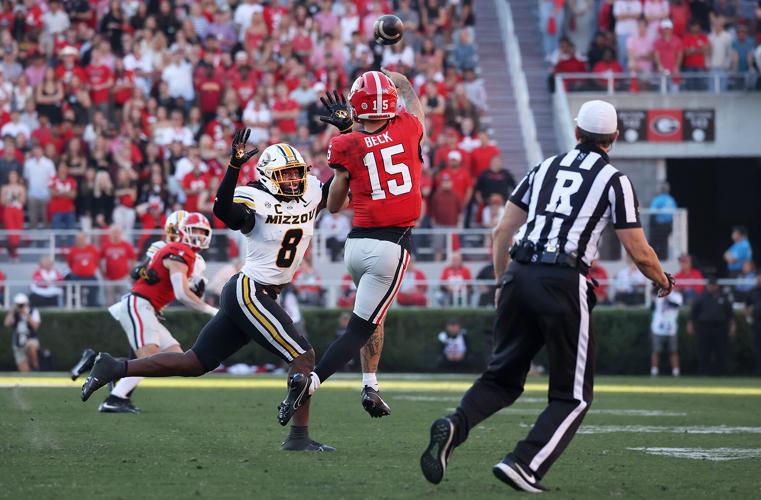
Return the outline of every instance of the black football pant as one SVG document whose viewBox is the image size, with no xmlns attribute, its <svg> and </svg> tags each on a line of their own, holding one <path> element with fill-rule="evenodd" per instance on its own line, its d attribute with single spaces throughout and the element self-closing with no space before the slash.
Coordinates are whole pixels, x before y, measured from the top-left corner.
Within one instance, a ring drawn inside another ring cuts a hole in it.
<svg viewBox="0 0 761 500">
<path fill-rule="evenodd" d="M 536 264 L 523 265 L 513 262 L 502 280 L 501 293 L 494 330 L 495 349 L 487 369 L 466 393 L 452 418 L 456 428 L 454 441 L 455 447 L 465 441 L 470 430 L 485 419 L 514 402 L 522 393 L 532 359 L 543 346 L 547 348 L 549 367 L 549 404 L 539 417 L 526 438 L 518 443 L 512 453 L 517 460 L 541 478 L 569 444 L 592 402 L 594 367 L 594 345 L 589 314 L 596 303 L 592 285 L 576 271 L 569 268 Z"/>
<path fill-rule="evenodd" d="M 701 375 L 725 375 L 726 373 L 728 346 L 729 326 L 725 323 L 709 323 L 699 322 L 696 324 L 697 348 L 699 371 Z"/>
</svg>

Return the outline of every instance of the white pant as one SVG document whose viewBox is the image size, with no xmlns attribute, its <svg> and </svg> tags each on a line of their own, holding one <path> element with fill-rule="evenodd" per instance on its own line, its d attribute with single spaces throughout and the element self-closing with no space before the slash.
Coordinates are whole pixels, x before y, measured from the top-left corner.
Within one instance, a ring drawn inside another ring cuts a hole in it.
<svg viewBox="0 0 761 500">
<path fill-rule="evenodd" d="M 357 288 L 355 303 L 353 312 L 358 316 L 375 324 L 379 324 L 396 297 L 411 255 L 399 245 L 388 241 L 365 238 L 351 238 L 346 240 L 344 256 L 346 267 L 351 276 Z"/>
<path fill-rule="evenodd" d="M 109 311 L 114 318 L 119 321 L 127 337 L 132 349 L 136 351 L 146 345 L 151 344 L 157 345 L 161 351 L 179 343 L 159 321 L 153 307 L 148 300 L 128 293 L 120 301 L 109 307 Z"/>
</svg>

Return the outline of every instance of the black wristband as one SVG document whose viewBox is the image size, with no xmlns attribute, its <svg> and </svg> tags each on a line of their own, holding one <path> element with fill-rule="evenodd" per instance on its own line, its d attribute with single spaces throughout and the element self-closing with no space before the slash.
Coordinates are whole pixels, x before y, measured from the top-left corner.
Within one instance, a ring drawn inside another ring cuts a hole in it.
<svg viewBox="0 0 761 500">
<path fill-rule="evenodd" d="M 323 199 L 327 199 L 329 191 L 330 185 L 331 185 L 334 178 L 334 176 L 330 176 L 332 177 L 326 181 L 323 185 L 321 189 L 322 189 L 322 197 Z"/>
</svg>

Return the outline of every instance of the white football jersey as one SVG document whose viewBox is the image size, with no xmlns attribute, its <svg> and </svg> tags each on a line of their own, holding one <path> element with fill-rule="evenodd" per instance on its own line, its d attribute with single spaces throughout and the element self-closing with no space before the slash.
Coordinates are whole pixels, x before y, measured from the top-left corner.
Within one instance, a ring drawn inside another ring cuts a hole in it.
<svg viewBox="0 0 761 500">
<path fill-rule="evenodd" d="M 256 221 L 253 230 L 246 234 L 246 257 L 242 272 L 251 279 L 262 284 L 280 285 L 289 283 L 302 261 L 314 233 L 317 208 L 322 198 L 321 182 L 315 177 L 308 174 L 305 195 L 288 201 L 282 201 L 267 191 L 250 186 L 240 186 L 235 189 L 233 202 L 245 204 L 256 212 Z"/>
<path fill-rule="evenodd" d="M 680 308 L 683 304 L 683 297 L 679 292 L 675 291 L 663 298 L 655 298 L 653 315 L 651 323 L 651 331 L 654 335 L 667 336 L 673 336 L 677 334 L 678 324 L 678 317 Z"/>
<path fill-rule="evenodd" d="M 200 253 L 196 252 L 196 257 L 192 277 L 197 279 L 200 278 L 204 278 L 206 268 L 206 264 L 204 259 Z M 151 244 L 146 251 L 146 256 L 149 261 L 152 260 L 153 256 L 162 248 L 168 244 L 165 240 L 160 240 Z"/>
</svg>

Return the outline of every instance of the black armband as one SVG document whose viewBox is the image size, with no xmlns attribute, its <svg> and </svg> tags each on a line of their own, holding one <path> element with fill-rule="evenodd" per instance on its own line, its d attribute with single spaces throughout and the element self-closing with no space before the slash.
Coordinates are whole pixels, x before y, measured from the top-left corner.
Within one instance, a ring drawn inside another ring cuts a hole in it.
<svg viewBox="0 0 761 500">
<path fill-rule="evenodd" d="M 255 223 L 255 212 L 244 205 L 233 202 L 234 194 L 238 179 L 239 169 L 235 168 L 228 168 L 218 189 L 213 208 L 214 215 L 224 222 L 230 229 L 242 231 L 244 233 L 250 232 L 253 228 Z"/>
<path fill-rule="evenodd" d="M 334 176 L 330 176 L 332 177 L 326 181 L 322 186 L 322 196 L 323 200 L 326 200 L 328 196 L 329 190 L 334 178 Z"/>
</svg>

